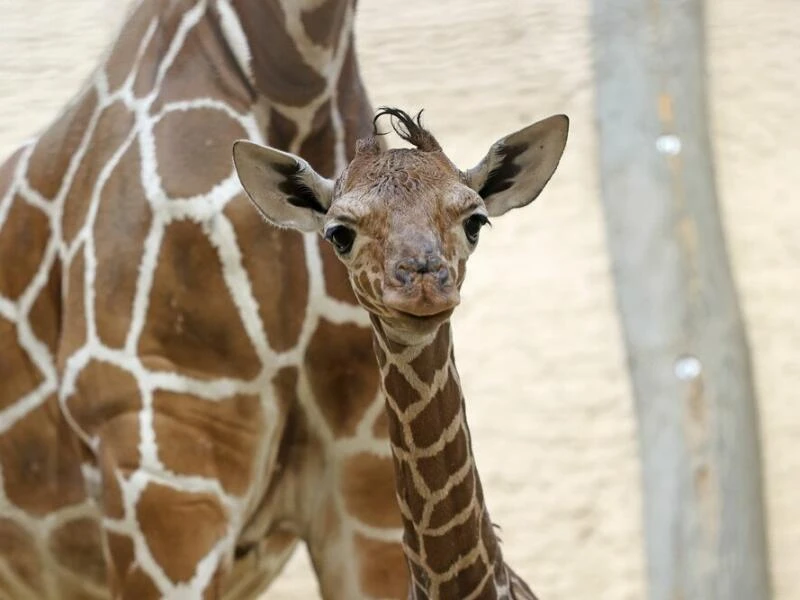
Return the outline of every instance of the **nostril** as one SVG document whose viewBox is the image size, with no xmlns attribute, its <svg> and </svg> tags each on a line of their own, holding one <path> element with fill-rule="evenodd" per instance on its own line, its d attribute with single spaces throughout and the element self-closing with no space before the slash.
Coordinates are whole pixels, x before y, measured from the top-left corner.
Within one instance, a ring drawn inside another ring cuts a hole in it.
<svg viewBox="0 0 800 600">
<path fill-rule="evenodd" d="M 395 276 L 396 280 L 404 285 L 410 283 L 412 277 L 412 273 L 409 269 L 402 266 L 398 266 L 395 270 Z"/>
<path fill-rule="evenodd" d="M 428 255 L 423 259 L 409 258 L 397 262 L 394 269 L 394 274 L 397 281 L 405 285 L 411 283 L 417 275 L 432 274 L 442 284 L 446 284 L 449 279 L 449 271 L 441 258 L 435 255 Z"/>
<path fill-rule="evenodd" d="M 443 266 L 442 261 L 440 257 L 436 255 L 427 255 L 426 259 L 423 272 L 435 273 L 439 271 Z"/>
<path fill-rule="evenodd" d="M 411 282 L 415 274 L 420 271 L 420 262 L 414 259 L 407 259 L 397 262 L 395 269 L 395 278 L 401 283 L 405 285 Z"/>
</svg>

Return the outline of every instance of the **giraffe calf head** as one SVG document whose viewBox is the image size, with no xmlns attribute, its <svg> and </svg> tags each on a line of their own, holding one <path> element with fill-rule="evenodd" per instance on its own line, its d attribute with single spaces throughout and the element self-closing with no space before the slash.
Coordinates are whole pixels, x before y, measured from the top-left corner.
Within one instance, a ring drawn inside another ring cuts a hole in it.
<svg viewBox="0 0 800 600">
<path fill-rule="evenodd" d="M 476 167 L 462 172 L 447 158 L 434 136 L 416 119 L 397 109 L 383 108 L 375 119 L 388 114 L 395 132 L 414 147 L 383 150 L 374 135 L 358 142 L 356 155 L 335 181 L 322 177 L 303 159 L 288 153 L 241 140 L 235 143 L 233 153 L 235 166 L 244 190 L 265 219 L 278 226 L 321 233 L 332 245 L 341 261 L 348 267 L 351 283 L 360 302 L 390 329 L 420 333 L 433 331 L 457 306 L 467 258 L 476 247 L 481 229 L 492 218 L 534 201 L 554 172 L 565 147 L 569 121 L 563 114 L 548 118 L 496 141 Z"/>
</svg>

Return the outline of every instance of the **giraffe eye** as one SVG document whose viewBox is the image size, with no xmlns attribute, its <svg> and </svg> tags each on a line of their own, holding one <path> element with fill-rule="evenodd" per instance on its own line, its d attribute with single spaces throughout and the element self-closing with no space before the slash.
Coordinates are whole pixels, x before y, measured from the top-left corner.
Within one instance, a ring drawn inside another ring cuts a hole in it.
<svg viewBox="0 0 800 600">
<path fill-rule="evenodd" d="M 337 252 L 341 255 L 347 254 L 352 248 L 356 235 L 355 231 L 343 225 L 334 225 L 334 226 L 327 228 L 324 234 L 324 238 L 332 244 Z"/>
<path fill-rule="evenodd" d="M 480 213 L 475 213 L 466 219 L 463 224 L 464 230 L 468 241 L 473 245 L 477 243 L 481 228 L 489 222 L 488 217 Z"/>
</svg>

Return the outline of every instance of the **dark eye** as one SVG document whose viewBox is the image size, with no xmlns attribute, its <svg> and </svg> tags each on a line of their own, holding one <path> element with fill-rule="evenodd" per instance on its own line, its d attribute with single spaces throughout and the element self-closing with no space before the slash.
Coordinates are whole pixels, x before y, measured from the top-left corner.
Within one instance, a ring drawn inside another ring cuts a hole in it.
<svg viewBox="0 0 800 600">
<path fill-rule="evenodd" d="M 324 234 L 324 238 L 331 243 L 339 254 L 347 254 L 351 249 L 356 235 L 354 230 L 342 225 L 334 225 L 326 230 Z"/>
<path fill-rule="evenodd" d="M 476 244 L 478 240 L 480 229 L 489 222 L 489 218 L 480 213 L 476 213 L 467 218 L 464 222 L 463 225 L 466 236 L 468 240 L 471 244 Z"/>
</svg>

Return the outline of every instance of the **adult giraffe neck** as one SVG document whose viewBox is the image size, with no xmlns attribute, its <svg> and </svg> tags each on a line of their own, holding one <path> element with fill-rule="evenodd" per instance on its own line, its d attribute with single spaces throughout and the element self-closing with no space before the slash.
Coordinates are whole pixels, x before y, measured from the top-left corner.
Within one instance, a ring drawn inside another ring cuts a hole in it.
<svg viewBox="0 0 800 600">
<path fill-rule="evenodd" d="M 474 458 L 459 377 L 455 365 L 450 321 L 445 322 L 431 338 L 420 344 L 400 343 L 389 337 L 378 318 L 372 315 L 375 351 L 381 370 L 382 385 L 385 392 L 398 495 L 404 524 L 404 547 L 413 582 L 413 598 L 500 598 L 508 587 L 508 578 L 500 547 L 484 501 L 482 487 Z"/>
<path fill-rule="evenodd" d="M 219 29 L 235 62 L 250 85 L 254 96 L 262 108 L 269 145 L 300 154 L 325 176 L 333 176 L 343 168 L 358 139 L 369 135 L 372 112 L 360 77 L 354 42 L 355 0 L 213 0 Z"/>
<path fill-rule="evenodd" d="M 351 39 L 353 31 L 354 0 L 246 0 L 216 0 L 216 8 L 220 18 L 220 26 L 240 66 L 254 81 L 256 89 L 267 92 L 272 101 L 288 107 L 303 107 L 324 92 L 337 54 Z"/>
</svg>

